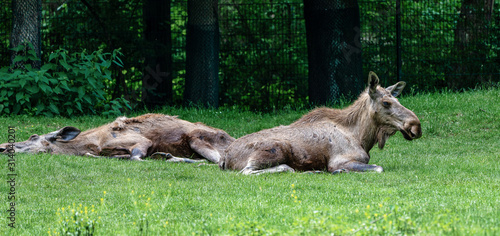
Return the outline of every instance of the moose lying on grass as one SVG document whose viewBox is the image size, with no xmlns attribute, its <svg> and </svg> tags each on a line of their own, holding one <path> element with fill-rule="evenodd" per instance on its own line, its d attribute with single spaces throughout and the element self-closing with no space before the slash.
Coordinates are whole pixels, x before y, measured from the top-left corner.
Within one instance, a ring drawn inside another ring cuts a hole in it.
<svg viewBox="0 0 500 236">
<path fill-rule="evenodd" d="M 399 130 L 407 140 L 417 139 L 422 135 L 420 121 L 414 113 L 401 105 L 395 97 L 399 95 L 406 83 L 400 82 L 387 88 L 379 87 L 379 79 L 375 73 L 369 72 L 368 87 L 352 105 L 343 110 L 324 108 L 318 108 L 305 115 L 300 119 L 288 126 L 281 126 L 261 131 L 241 137 L 231 144 L 225 151 L 223 158 L 219 163 L 221 169 L 241 170 L 242 174 L 252 174 L 271 173 L 289 171 L 321 171 L 326 170 L 332 173 L 336 173 L 352 171 L 370 171 L 383 172 L 383 167 L 368 164 L 370 158 L 369 152 L 376 142 L 382 150 L 387 139 Z"/>
<path fill-rule="evenodd" d="M 13 148 L 15 152 L 38 153 L 42 152 L 46 153 L 59 154 L 120 158 L 134 160 L 140 160 L 148 156 L 174 161 L 195 162 L 190 159 L 206 159 L 217 164 L 223 152 L 235 139 L 222 130 L 210 127 L 200 123 L 193 123 L 179 119 L 175 117 L 161 114 L 146 114 L 133 118 L 119 117 L 114 122 L 80 133 L 79 129 L 69 126 L 41 136 L 34 134 L 27 141 L 14 143 Z M 9 144 L 0 144 L 0 152 L 8 152 Z"/>
</svg>

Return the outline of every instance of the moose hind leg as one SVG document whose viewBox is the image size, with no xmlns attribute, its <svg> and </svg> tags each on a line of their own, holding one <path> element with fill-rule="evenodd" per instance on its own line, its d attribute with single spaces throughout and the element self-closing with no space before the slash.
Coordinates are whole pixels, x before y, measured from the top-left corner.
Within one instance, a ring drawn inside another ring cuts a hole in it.
<svg viewBox="0 0 500 236">
<path fill-rule="evenodd" d="M 289 151 L 289 147 L 287 143 L 281 142 L 276 142 L 274 143 L 265 144 L 258 149 L 259 150 L 254 151 L 248 159 L 247 164 L 241 171 L 240 173 L 247 175 L 252 174 L 274 173 L 285 172 L 294 172 L 295 170 L 286 164 Z"/>
</svg>

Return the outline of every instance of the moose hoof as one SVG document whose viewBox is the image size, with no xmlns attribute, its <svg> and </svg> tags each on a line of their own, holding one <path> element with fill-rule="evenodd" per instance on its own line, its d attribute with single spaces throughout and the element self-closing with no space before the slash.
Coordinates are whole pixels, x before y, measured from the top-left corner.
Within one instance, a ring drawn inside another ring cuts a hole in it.
<svg viewBox="0 0 500 236">
<path fill-rule="evenodd" d="M 276 168 L 277 172 L 294 172 L 296 171 L 292 168 L 286 165 L 281 165 Z"/>
<path fill-rule="evenodd" d="M 134 161 L 144 161 L 142 159 L 136 156 L 132 156 L 132 158 L 131 156 L 129 160 Z"/>
<path fill-rule="evenodd" d="M 378 173 L 382 173 L 383 172 L 383 168 L 380 166 L 376 166 L 373 170 Z"/>
<path fill-rule="evenodd" d="M 150 156 L 152 159 L 167 160 L 173 158 L 173 156 L 169 153 L 158 152 L 154 153 Z"/>
<path fill-rule="evenodd" d="M 303 172 L 306 174 L 320 174 L 324 172 L 322 171 L 315 170 L 313 171 L 309 171 Z"/>
<path fill-rule="evenodd" d="M 333 171 L 332 174 L 349 173 L 347 172 L 350 172 L 346 169 L 340 169 Z"/>
</svg>

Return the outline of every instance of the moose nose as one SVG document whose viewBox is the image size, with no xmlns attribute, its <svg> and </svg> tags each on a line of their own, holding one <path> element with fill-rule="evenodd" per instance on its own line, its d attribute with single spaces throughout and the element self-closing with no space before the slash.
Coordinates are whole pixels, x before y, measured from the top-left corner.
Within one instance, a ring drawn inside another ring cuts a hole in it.
<svg viewBox="0 0 500 236">
<path fill-rule="evenodd" d="M 417 139 L 421 137 L 422 136 L 421 125 L 420 121 L 418 120 L 414 120 L 406 124 L 405 131 L 406 129 L 409 135 L 412 139 Z"/>
<path fill-rule="evenodd" d="M 7 146 L 5 145 L 1 145 L 0 148 L 0 153 L 3 153 L 7 151 Z"/>
</svg>

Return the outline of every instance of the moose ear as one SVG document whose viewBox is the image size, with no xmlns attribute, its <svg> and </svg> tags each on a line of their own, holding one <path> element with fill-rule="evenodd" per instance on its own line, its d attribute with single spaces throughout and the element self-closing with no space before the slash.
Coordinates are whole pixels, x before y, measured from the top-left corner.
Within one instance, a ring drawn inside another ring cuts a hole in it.
<svg viewBox="0 0 500 236">
<path fill-rule="evenodd" d="M 58 139 L 61 141 L 69 141 L 75 138 L 79 135 L 81 131 L 77 128 L 69 126 L 65 127 L 63 127 L 63 128 L 57 131 L 51 133 L 51 134 L 48 138 L 48 140 L 52 142 L 58 140 Z"/>
<path fill-rule="evenodd" d="M 406 84 L 404 81 L 401 81 L 393 85 L 386 88 L 391 94 L 392 96 L 397 97 L 399 95 L 400 95 Z"/>
<path fill-rule="evenodd" d="M 377 91 L 377 87 L 379 84 L 379 79 L 377 75 L 372 71 L 370 71 L 368 77 L 368 84 L 370 92 L 371 93 L 375 93 Z"/>
</svg>

